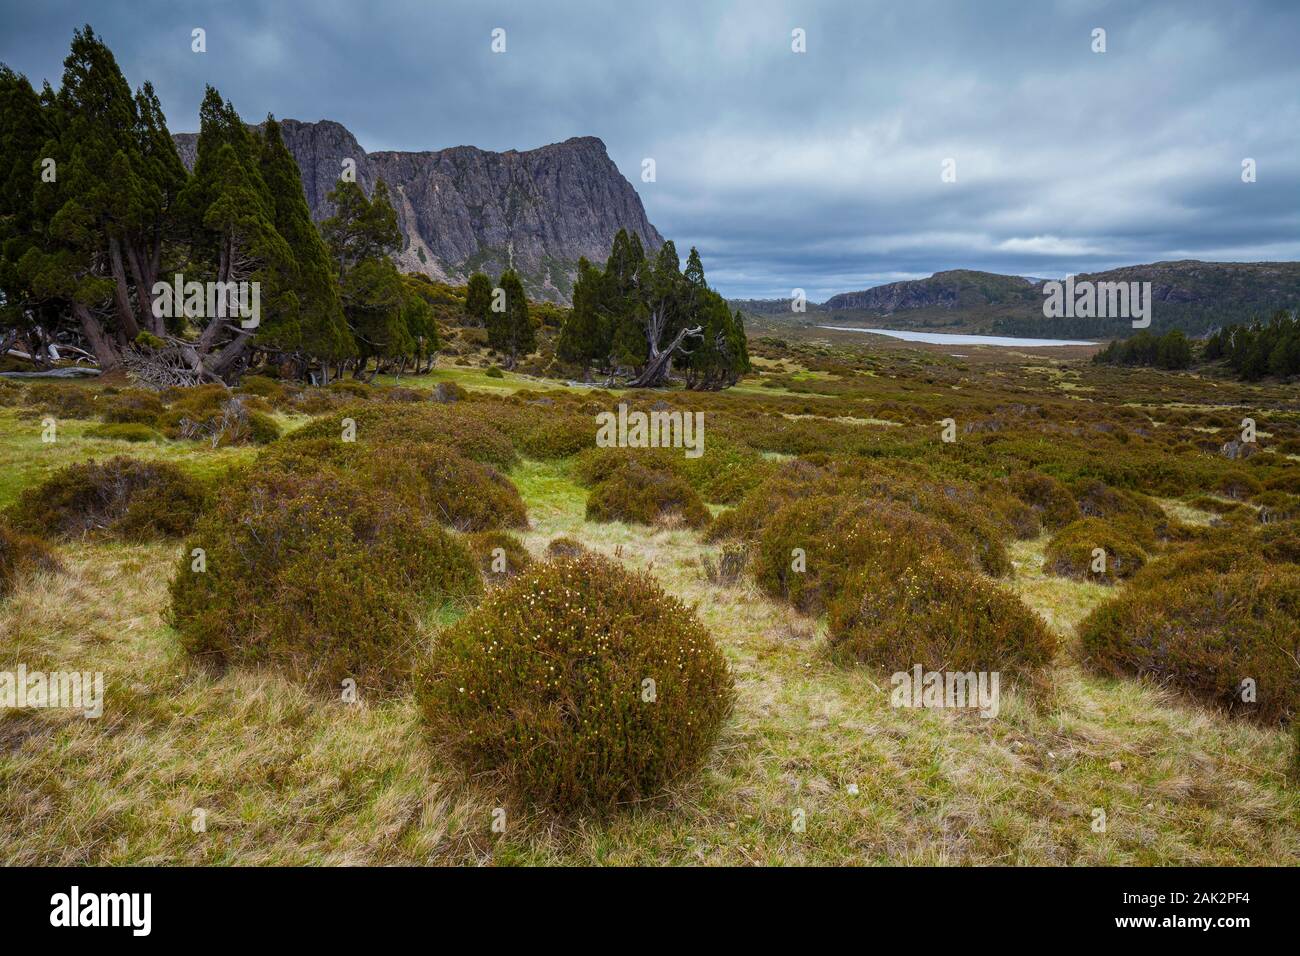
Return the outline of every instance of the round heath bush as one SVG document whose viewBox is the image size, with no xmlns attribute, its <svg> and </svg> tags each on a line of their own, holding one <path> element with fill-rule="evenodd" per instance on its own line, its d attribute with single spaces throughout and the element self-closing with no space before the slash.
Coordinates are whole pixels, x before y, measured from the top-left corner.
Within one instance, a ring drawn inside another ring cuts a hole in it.
<svg viewBox="0 0 1300 956">
<path fill-rule="evenodd" d="M 1134 574 L 1146 564 L 1146 554 L 1122 524 L 1118 526 L 1101 519 L 1086 518 L 1071 523 L 1058 531 L 1047 545 L 1045 556 L 1045 568 L 1051 574 L 1106 584 L 1113 584 Z M 1104 551 L 1104 569 L 1099 572 L 1093 570 L 1096 559 L 1093 550 L 1099 548 Z"/>
<path fill-rule="evenodd" d="M 417 699 L 434 738 L 472 773 L 495 772 L 521 799 L 560 811 L 584 808 L 602 810 L 651 798 L 696 771 L 706 759 L 734 702 L 733 680 L 723 655 L 692 610 L 664 592 L 648 574 L 631 572 L 605 559 L 586 554 L 534 566 L 509 585 L 493 591 L 480 606 L 442 634 L 416 682 Z"/>
<path fill-rule="evenodd" d="M 38 485 L 27 489 L 9 510 L 9 518 L 18 530 L 50 537 L 71 538 L 89 536 L 139 541 L 186 534 L 193 526 L 206 498 L 202 485 L 174 465 L 119 456 L 103 462 L 90 461 L 66 467 Z"/>
<path fill-rule="evenodd" d="M 408 680 L 419 645 L 421 615 L 437 606 L 475 598 L 481 589 L 477 566 L 464 544 L 400 500 L 325 469 L 306 474 L 267 467 L 242 483 L 232 483 L 214 508 L 205 513 L 184 551 L 171 586 L 172 618 L 184 646 L 197 660 L 217 666 L 269 667 L 310 686 L 337 691 L 343 679 L 356 679 L 359 689 L 388 692 Z M 196 548 L 202 553 L 201 566 L 196 566 Z"/>
<path fill-rule="evenodd" d="M 918 663 L 926 670 L 997 671 L 1014 678 L 1035 678 L 1056 654 L 1057 641 L 1044 622 L 1013 593 L 985 577 L 955 563 L 945 556 L 935 554 L 919 560 L 886 557 L 870 562 L 847 584 L 842 595 L 830 608 L 828 639 L 836 661 L 871 663 L 892 671 L 908 670 Z"/>
<path fill-rule="evenodd" d="M 526 547 L 516 535 L 501 531 L 483 531 L 470 534 L 465 537 L 465 543 L 477 562 L 485 583 L 495 585 L 505 583 L 532 565 L 532 559 Z"/>
<path fill-rule="evenodd" d="M 1086 662 L 1092 669 L 1106 674 L 1146 676 L 1203 702 L 1266 724 L 1294 718 L 1300 707 L 1300 671 L 1295 664 L 1300 654 L 1300 570 L 1289 564 L 1258 565 L 1244 558 L 1239 570 L 1202 570 L 1175 576 L 1142 576 L 1113 599 L 1095 609 L 1078 627 Z M 1242 700 L 1242 681 L 1248 678 L 1255 682 L 1255 701 Z"/>
<path fill-rule="evenodd" d="M 619 521 L 649 525 L 663 524 L 670 526 L 680 524 L 694 528 L 708 526 L 712 515 L 692 487 L 682 478 L 670 472 L 652 469 L 634 461 L 627 461 L 592 487 L 587 499 L 586 518 L 596 521 Z"/>
</svg>

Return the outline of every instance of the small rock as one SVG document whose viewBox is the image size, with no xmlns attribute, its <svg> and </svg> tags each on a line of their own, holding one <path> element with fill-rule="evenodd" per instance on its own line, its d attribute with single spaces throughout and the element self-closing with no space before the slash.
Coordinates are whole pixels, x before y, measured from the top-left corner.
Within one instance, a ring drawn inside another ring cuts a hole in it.
<svg viewBox="0 0 1300 956">
<path fill-rule="evenodd" d="M 1111 771 L 1119 772 L 1123 770 L 1123 766 L 1122 762 L 1118 760 L 1113 760 L 1115 761 L 1110 762 L 1109 767 Z"/>
</svg>

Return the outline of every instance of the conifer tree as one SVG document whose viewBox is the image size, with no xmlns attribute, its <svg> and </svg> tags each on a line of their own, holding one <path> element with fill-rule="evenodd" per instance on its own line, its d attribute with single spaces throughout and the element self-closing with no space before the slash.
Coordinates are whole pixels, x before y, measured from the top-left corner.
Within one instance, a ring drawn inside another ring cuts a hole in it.
<svg viewBox="0 0 1300 956">
<path fill-rule="evenodd" d="M 368 376 L 373 379 L 383 361 L 415 356 L 418 342 L 405 320 L 419 308 L 409 303 L 410 294 L 389 255 L 400 246 L 401 236 L 385 182 L 381 179 L 376 184 L 373 196 L 369 200 L 356 182 L 340 181 L 328 197 L 335 207 L 335 214 L 320 225 L 340 282 L 340 294 L 345 316 L 359 352 L 353 375 L 361 378 L 371 358 L 376 360 L 375 370 Z"/>
<path fill-rule="evenodd" d="M 483 328 L 487 326 L 492 297 L 492 283 L 488 276 L 480 272 L 475 272 L 469 277 L 465 302 L 466 325 Z"/>
<path fill-rule="evenodd" d="M 494 308 L 489 310 L 488 327 L 488 346 L 506 356 L 506 368 L 513 369 L 521 355 L 525 355 L 536 349 L 535 333 L 529 315 L 526 296 L 519 275 L 513 270 L 507 270 L 501 277 L 499 285 L 502 294 L 503 308 L 499 311 Z"/>
<path fill-rule="evenodd" d="M 262 131 L 260 171 L 274 204 L 274 226 L 288 246 L 294 265 L 291 280 L 294 300 L 286 306 L 295 309 L 295 315 L 280 322 L 278 347 L 321 359 L 327 380 L 329 363 L 355 355 L 357 350 L 343 314 L 338 285 L 332 273 L 329 253 L 307 207 L 297 163 L 283 142 L 280 125 L 269 115 Z"/>
</svg>

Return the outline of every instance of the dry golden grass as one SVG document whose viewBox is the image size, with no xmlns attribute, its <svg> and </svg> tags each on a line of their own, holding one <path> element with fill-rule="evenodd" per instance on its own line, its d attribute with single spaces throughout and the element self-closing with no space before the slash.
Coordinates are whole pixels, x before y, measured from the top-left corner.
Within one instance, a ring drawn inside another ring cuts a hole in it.
<svg viewBox="0 0 1300 956">
<path fill-rule="evenodd" d="M 731 659 L 740 693 L 737 710 L 704 774 L 665 799 L 599 824 L 581 819 L 555 820 L 512 805 L 486 783 L 464 779 L 429 751 L 410 699 L 352 705 L 307 694 L 273 675 L 239 671 L 216 677 L 188 667 L 163 616 L 173 545 L 64 547 L 67 574 L 29 581 L 0 611 L 0 669 L 77 667 L 106 673 L 105 714 L 97 721 L 50 710 L 9 713 L 0 720 L 0 860 L 12 864 L 385 864 L 571 863 L 590 864 L 1076 864 L 1283 864 L 1300 862 L 1300 799 L 1284 785 L 1285 734 L 1236 724 L 1137 683 L 1085 677 L 1063 654 L 1050 692 L 1035 697 L 1004 689 L 1000 718 L 890 708 L 887 675 L 828 663 L 819 624 L 761 596 L 751 585 L 718 589 L 704 580 L 698 560 L 706 548 L 694 532 L 584 523 L 581 492 L 561 464 L 526 463 L 514 474 L 534 519 L 525 541 L 538 558 L 551 537 L 565 533 L 630 565 L 649 568 L 674 593 L 695 604 Z M 1041 575 L 1041 540 L 1016 546 L 1016 587 L 1063 635 L 1107 589 Z M 507 833 L 491 833 L 492 812 L 507 808 Z M 1108 813 L 1107 833 L 1090 829 L 1096 806 Z M 191 828 L 195 809 L 206 810 L 206 833 Z M 791 827 L 797 810 L 806 816 L 804 833 Z"/>
<path fill-rule="evenodd" d="M 103 670 L 106 683 L 105 715 L 97 721 L 50 709 L 0 713 L 0 864 L 886 864 L 1300 864 L 1300 794 L 1285 778 L 1290 749 L 1286 733 L 1235 722 L 1140 681 L 1099 679 L 1076 666 L 1074 627 L 1112 589 L 1043 574 L 1044 537 L 1010 545 L 1015 574 L 1007 583 L 1063 637 L 1064 646 L 1045 689 L 1003 688 L 1000 716 L 891 708 L 888 673 L 829 663 L 822 622 L 764 597 L 751 583 L 719 588 L 704 579 L 701 557 L 716 549 L 691 530 L 584 521 L 585 493 L 562 462 L 525 462 L 512 475 L 525 500 L 533 526 L 522 537 L 536 559 L 556 535 L 568 535 L 633 567 L 647 568 L 697 612 L 721 644 L 737 677 L 737 708 L 704 772 L 663 799 L 601 822 L 543 815 L 512 803 L 485 779 L 466 779 L 429 746 L 410 697 L 354 705 L 308 693 L 272 674 L 237 670 L 218 676 L 190 666 L 166 621 L 167 583 L 179 545 L 73 544 L 58 548 L 66 573 L 27 580 L 0 608 L 0 668 Z M 68 422 L 59 445 L 42 447 L 32 423 L 0 408 L 0 506 L 56 466 L 123 451 L 125 446 L 83 437 L 86 423 Z M 166 443 L 129 447 L 128 454 L 170 457 L 201 473 L 214 472 L 253 453 Z M 1192 524 L 1209 521 L 1204 512 L 1164 501 L 1170 514 Z M 507 390 L 534 382 L 506 378 L 470 384 Z M 736 396 L 781 394 L 754 381 L 735 390 Z M 506 833 L 492 833 L 493 810 L 507 809 Z M 1107 812 L 1106 833 L 1092 831 L 1094 808 Z M 431 642 L 446 616 L 428 621 L 422 637 Z M 206 832 L 192 829 L 196 809 L 206 812 Z M 798 810 L 807 822 L 803 833 L 791 826 Z M 481 375 L 440 370 L 438 378 Z M 817 405 L 836 398 L 801 394 Z"/>
</svg>

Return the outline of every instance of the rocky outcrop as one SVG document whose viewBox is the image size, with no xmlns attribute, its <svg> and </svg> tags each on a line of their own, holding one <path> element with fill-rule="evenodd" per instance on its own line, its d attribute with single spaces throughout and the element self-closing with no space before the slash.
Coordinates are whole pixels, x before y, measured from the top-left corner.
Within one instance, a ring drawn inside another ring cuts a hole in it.
<svg viewBox="0 0 1300 956">
<path fill-rule="evenodd" d="M 656 250 L 664 240 L 647 218 L 639 195 L 610 159 L 601 139 L 581 137 L 527 151 L 490 152 L 467 146 L 424 152 L 366 152 L 343 125 L 327 120 L 309 123 L 281 120 L 284 142 L 299 163 L 306 199 L 317 222 L 334 212 L 326 197 L 337 182 L 347 160 L 353 160 L 358 183 L 369 193 L 382 177 L 391 190 L 405 242 L 396 257 L 401 268 L 458 284 L 480 269 L 494 277 L 510 266 L 519 272 L 531 296 L 562 302 L 569 301 L 579 256 L 602 264 L 620 227 L 638 235 L 647 250 Z M 184 163 L 193 166 L 196 134 L 177 134 L 175 140 Z"/>
</svg>

